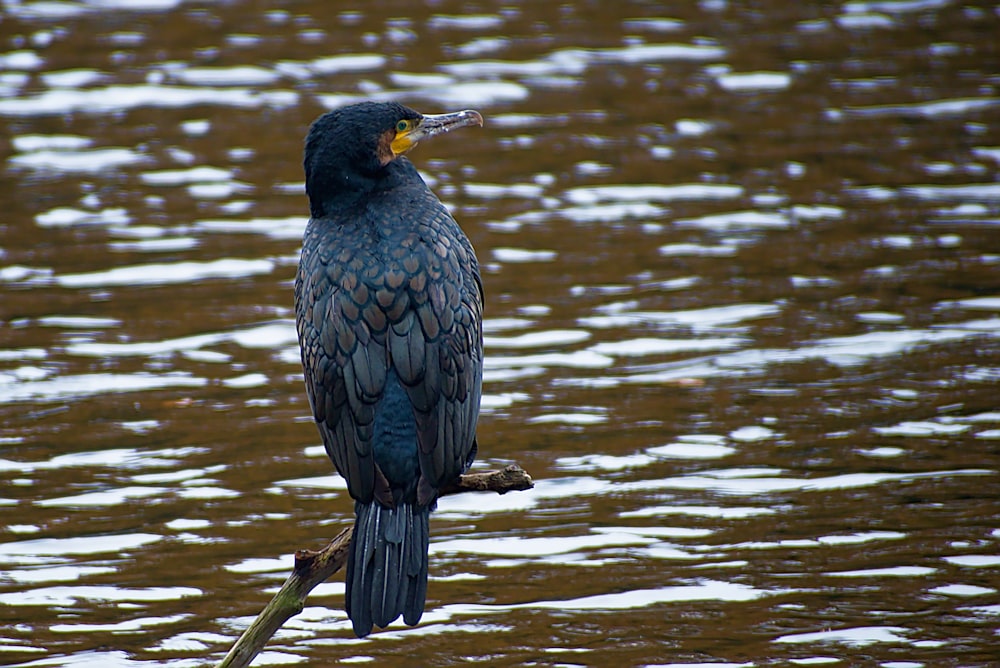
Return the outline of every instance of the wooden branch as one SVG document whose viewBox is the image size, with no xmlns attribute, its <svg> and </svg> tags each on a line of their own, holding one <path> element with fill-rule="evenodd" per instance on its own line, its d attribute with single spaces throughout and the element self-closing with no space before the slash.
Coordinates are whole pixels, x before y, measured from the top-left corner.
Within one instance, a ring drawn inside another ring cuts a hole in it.
<svg viewBox="0 0 1000 668">
<path fill-rule="evenodd" d="M 217 668 L 246 668 L 263 649 L 266 644 L 288 619 L 301 612 L 308 594 L 317 586 L 343 567 L 354 528 L 348 526 L 324 548 L 318 551 L 303 549 L 296 552 L 293 570 L 282 586 L 265 608 L 244 632 Z M 533 487 L 533 479 L 518 465 L 510 465 L 501 470 L 465 474 L 440 490 L 441 496 L 472 491 L 490 491 L 502 494 L 512 491 L 526 490 Z"/>
</svg>

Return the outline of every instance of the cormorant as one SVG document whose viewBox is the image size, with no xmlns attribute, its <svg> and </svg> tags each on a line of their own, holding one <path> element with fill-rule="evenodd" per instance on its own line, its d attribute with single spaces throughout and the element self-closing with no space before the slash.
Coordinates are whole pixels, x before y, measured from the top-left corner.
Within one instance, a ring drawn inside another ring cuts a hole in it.
<svg viewBox="0 0 1000 668">
<path fill-rule="evenodd" d="M 482 321 L 483 291 L 474 247 L 404 154 L 423 139 L 484 121 L 479 113 L 471 110 L 427 116 L 395 102 L 363 102 L 325 113 L 312 124 L 305 142 L 304 166 L 311 217 L 306 228 L 294 290 L 297 328 L 308 399 L 326 450 L 355 500 L 356 520 L 347 564 L 346 611 L 359 638 L 369 634 L 374 623 L 383 628 L 401 615 L 407 624 L 416 625 L 424 609 L 428 569 L 428 519 L 441 487 L 468 469 L 477 452 L 476 430 L 481 394 L 483 359 Z"/>
</svg>

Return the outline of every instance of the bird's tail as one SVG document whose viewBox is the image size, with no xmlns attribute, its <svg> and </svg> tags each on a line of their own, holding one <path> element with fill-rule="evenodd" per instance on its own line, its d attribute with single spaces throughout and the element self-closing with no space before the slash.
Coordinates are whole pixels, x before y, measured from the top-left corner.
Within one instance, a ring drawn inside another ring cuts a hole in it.
<svg viewBox="0 0 1000 668">
<path fill-rule="evenodd" d="M 356 520 L 347 564 L 346 587 L 346 609 L 358 638 L 370 634 L 373 623 L 383 628 L 401 615 L 409 626 L 417 624 L 423 612 L 427 585 L 428 563 L 429 508 L 399 502 L 395 508 L 386 508 L 374 500 L 369 503 L 355 502 Z"/>
</svg>

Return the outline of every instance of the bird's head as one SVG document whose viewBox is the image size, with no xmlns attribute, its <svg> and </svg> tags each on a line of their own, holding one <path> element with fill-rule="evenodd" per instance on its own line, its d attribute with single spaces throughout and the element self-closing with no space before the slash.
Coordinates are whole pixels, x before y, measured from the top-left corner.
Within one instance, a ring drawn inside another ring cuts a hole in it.
<svg viewBox="0 0 1000 668">
<path fill-rule="evenodd" d="M 470 110 L 434 115 L 424 115 L 406 106 L 392 102 L 361 102 L 330 111 L 316 120 L 311 127 L 306 139 L 304 163 L 306 187 L 314 217 L 323 214 L 323 202 L 371 189 L 378 180 L 386 175 L 386 169 L 420 141 L 462 127 L 483 124 L 483 118 L 478 112 Z"/>
</svg>

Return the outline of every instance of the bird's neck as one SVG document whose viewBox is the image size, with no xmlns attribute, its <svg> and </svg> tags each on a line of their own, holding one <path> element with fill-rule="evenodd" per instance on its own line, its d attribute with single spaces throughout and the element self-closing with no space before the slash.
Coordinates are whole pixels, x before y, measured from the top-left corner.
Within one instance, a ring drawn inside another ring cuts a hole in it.
<svg viewBox="0 0 1000 668">
<path fill-rule="evenodd" d="M 420 179 L 415 169 L 404 157 L 392 162 L 374 175 L 369 176 L 356 172 L 343 172 L 336 174 L 328 174 L 326 179 L 321 183 L 307 183 L 307 192 L 310 203 L 310 213 L 313 218 L 322 218 L 335 212 L 349 210 L 365 203 L 374 195 L 403 185 L 415 177 Z"/>
</svg>

